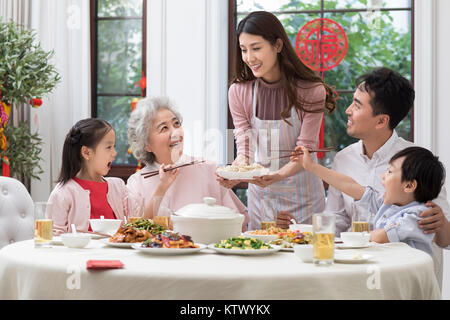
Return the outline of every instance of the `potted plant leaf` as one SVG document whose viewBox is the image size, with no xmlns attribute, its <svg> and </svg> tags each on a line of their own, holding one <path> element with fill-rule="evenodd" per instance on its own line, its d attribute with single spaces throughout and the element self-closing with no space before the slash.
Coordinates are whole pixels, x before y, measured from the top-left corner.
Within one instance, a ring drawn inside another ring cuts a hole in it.
<svg viewBox="0 0 450 320">
<path fill-rule="evenodd" d="M 7 122 L 14 108 L 21 108 L 28 104 L 35 108 L 41 105 L 43 96 L 51 92 L 60 80 L 60 76 L 50 61 L 55 51 L 44 51 L 36 40 L 36 33 L 12 21 L 8 23 L 3 22 L 0 16 L 0 175 L 9 175 L 19 178 L 34 178 L 39 179 L 42 169 L 39 164 L 42 141 L 37 133 L 31 134 L 28 123 L 20 123 L 16 128 Z"/>
</svg>

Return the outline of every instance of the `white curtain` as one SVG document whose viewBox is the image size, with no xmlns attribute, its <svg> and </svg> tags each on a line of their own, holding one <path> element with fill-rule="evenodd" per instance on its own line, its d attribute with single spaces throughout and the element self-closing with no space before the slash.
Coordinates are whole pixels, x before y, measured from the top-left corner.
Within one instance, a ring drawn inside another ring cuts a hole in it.
<svg viewBox="0 0 450 320">
<path fill-rule="evenodd" d="M 90 54 L 89 1 L 83 0 L 32 0 L 31 5 L 31 28 L 37 31 L 38 40 L 44 50 L 54 50 L 55 54 L 52 60 L 62 79 L 53 92 L 43 99 L 43 104 L 40 108 L 31 110 L 30 120 L 32 133 L 38 131 L 43 141 L 43 148 L 41 156 L 44 160 L 40 163 L 45 172 L 40 176 L 41 180 L 31 180 L 31 194 L 34 201 L 46 201 L 58 177 L 61 165 L 62 149 L 65 136 L 74 123 L 81 119 L 90 117 Z"/>
<path fill-rule="evenodd" d="M 0 17 L 2 17 L 3 22 L 8 22 L 11 20 L 28 27 L 30 18 L 30 0 L 0 0 Z"/>
<path fill-rule="evenodd" d="M 194 1 L 178 0 L 152 0 L 148 2 L 147 20 L 148 42 L 147 59 L 147 95 L 166 95 L 174 101 L 183 117 L 183 127 L 185 132 L 184 151 L 190 155 L 199 156 L 220 163 L 226 163 L 226 142 L 227 108 L 228 32 L 228 1 L 222 0 L 198 0 Z"/>
</svg>

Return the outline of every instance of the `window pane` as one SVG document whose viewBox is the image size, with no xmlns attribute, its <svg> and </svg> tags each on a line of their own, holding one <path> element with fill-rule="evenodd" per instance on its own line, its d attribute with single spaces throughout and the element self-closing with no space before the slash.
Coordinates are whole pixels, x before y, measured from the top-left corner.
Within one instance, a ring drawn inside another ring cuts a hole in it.
<svg viewBox="0 0 450 320">
<path fill-rule="evenodd" d="M 143 13 L 142 6 L 144 0 L 98 0 L 98 17 L 122 17 L 137 16 L 142 17 Z"/>
<path fill-rule="evenodd" d="M 411 34 L 410 11 L 398 11 L 394 19 L 392 12 L 379 12 L 378 17 L 371 17 L 370 13 L 365 12 L 351 13 L 326 13 L 324 17 L 335 21 L 343 27 L 346 32 L 348 40 L 348 48 L 346 56 L 342 62 L 332 70 L 326 71 L 324 77 L 326 82 L 342 90 L 354 90 L 355 86 L 355 79 L 359 76 L 369 71 L 374 67 L 384 66 L 392 69 L 411 80 Z"/>
<path fill-rule="evenodd" d="M 109 122 L 115 130 L 116 134 L 116 144 L 115 148 L 117 153 L 114 164 L 137 164 L 137 162 L 133 156 L 127 153 L 128 148 L 127 127 L 131 109 L 131 103 L 132 97 L 98 97 L 97 104 L 97 117 L 105 120 Z"/>
<path fill-rule="evenodd" d="M 324 158 L 320 160 L 322 164 L 330 167 L 335 154 L 335 153 L 339 151 L 358 140 L 349 136 L 346 131 L 347 125 L 347 116 L 345 112 L 347 108 L 351 103 L 353 98 L 353 94 L 339 94 L 338 105 L 335 111 L 331 114 L 325 114 L 324 143 L 325 147 L 332 146 L 336 148 L 336 152 L 330 152 L 324 153 Z"/>
<path fill-rule="evenodd" d="M 262 10 L 267 11 L 271 11 L 298 10 L 316 10 L 320 9 L 320 0 L 237 0 L 237 12 L 249 12 Z"/>
<path fill-rule="evenodd" d="M 352 9 L 383 8 L 411 8 L 411 0 L 325 0 L 325 9 Z"/>
<path fill-rule="evenodd" d="M 300 14 L 275 14 L 282 24 L 295 50 L 295 42 L 297 34 L 302 27 L 308 22 L 315 19 L 320 18 L 319 14 L 304 13 Z M 237 15 L 237 26 L 239 22 L 247 15 Z"/>
<path fill-rule="evenodd" d="M 98 76 L 97 87 L 98 93 L 112 93 L 135 94 L 140 94 L 141 90 L 135 83 L 140 80 L 142 73 L 142 20 L 104 20 L 98 22 Z"/>
</svg>

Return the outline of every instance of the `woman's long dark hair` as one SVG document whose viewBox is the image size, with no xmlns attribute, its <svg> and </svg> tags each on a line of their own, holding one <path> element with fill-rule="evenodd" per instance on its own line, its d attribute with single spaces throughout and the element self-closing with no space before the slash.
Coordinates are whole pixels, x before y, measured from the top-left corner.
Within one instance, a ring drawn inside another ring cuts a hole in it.
<svg viewBox="0 0 450 320">
<path fill-rule="evenodd" d="M 111 130 L 113 130 L 112 126 L 107 121 L 96 118 L 88 118 L 79 121 L 72 127 L 66 136 L 63 148 L 61 171 L 57 182 L 61 182 L 63 185 L 75 176 L 81 170 L 82 166 L 81 148 L 84 146 L 95 149 L 95 148 L 104 136 Z"/>
<path fill-rule="evenodd" d="M 240 22 L 236 31 L 235 62 L 235 74 L 232 83 L 245 82 L 255 80 L 256 78 L 250 68 L 244 62 L 241 57 L 241 50 L 239 42 L 239 35 L 244 32 L 262 37 L 272 45 L 276 44 L 277 39 L 281 39 L 283 43 L 282 51 L 277 55 L 281 71 L 281 82 L 288 98 L 289 104 L 281 113 L 282 120 L 286 120 L 290 113 L 291 106 L 302 112 L 308 112 L 317 113 L 327 111 L 332 114 L 336 107 L 336 99 L 334 90 L 323 81 L 316 73 L 301 62 L 296 53 L 281 23 L 276 16 L 271 13 L 264 11 L 257 11 L 251 13 Z M 313 110 L 304 108 L 305 105 L 311 105 L 319 103 L 320 101 L 312 102 L 306 101 L 301 97 L 297 96 L 297 82 L 299 79 L 325 86 L 326 94 L 325 108 Z"/>
</svg>

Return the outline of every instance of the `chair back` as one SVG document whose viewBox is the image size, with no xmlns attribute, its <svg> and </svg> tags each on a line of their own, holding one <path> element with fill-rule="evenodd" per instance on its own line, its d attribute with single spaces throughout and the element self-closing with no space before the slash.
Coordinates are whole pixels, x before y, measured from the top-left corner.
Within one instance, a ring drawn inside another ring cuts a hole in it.
<svg viewBox="0 0 450 320">
<path fill-rule="evenodd" d="M 0 248 L 6 245 L 19 241 L 32 239 L 34 235 L 34 206 L 32 198 L 23 184 L 19 181 L 12 178 L 0 176 Z"/>
</svg>

